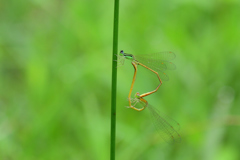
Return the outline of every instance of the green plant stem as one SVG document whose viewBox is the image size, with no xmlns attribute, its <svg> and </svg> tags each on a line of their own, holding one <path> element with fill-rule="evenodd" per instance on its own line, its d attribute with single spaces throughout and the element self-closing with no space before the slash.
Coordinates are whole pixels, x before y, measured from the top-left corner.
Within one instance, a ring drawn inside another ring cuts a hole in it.
<svg viewBox="0 0 240 160">
<path fill-rule="evenodd" d="M 113 34 L 113 44 L 112 63 L 112 84 L 111 103 L 111 133 L 110 158 L 111 160 L 115 160 L 115 144 L 116 126 L 116 94 L 117 76 L 117 56 L 114 54 L 117 54 L 118 46 L 118 26 L 119 4 L 119 0 L 115 0 L 114 5 L 114 15 Z"/>
</svg>

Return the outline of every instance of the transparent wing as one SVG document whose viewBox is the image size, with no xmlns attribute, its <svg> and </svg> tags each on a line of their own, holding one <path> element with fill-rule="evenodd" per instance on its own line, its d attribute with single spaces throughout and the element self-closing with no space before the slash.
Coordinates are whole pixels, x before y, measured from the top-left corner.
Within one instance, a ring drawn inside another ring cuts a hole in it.
<svg viewBox="0 0 240 160">
<path fill-rule="evenodd" d="M 166 51 L 162 52 L 148 54 L 136 55 L 134 55 L 136 59 L 137 56 L 138 57 L 142 57 L 152 59 L 156 59 L 164 61 L 170 61 L 174 59 L 175 59 L 176 55 L 172 52 L 170 51 Z"/>
<path fill-rule="evenodd" d="M 162 113 L 154 107 L 152 105 L 148 104 L 147 108 L 149 109 L 151 116 L 152 121 L 156 129 L 160 135 L 163 140 L 170 144 L 179 143 L 181 142 L 181 137 L 178 133 L 178 132 L 176 131 L 180 129 L 180 125 L 174 120 L 168 116 L 166 114 Z M 146 105 L 144 102 L 140 101 L 139 101 L 142 105 Z"/>
<path fill-rule="evenodd" d="M 137 61 L 156 71 L 158 72 L 161 79 L 166 81 L 169 80 L 169 79 L 165 72 L 164 71 L 168 69 L 168 70 L 172 70 L 176 69 L 176 65 L 171 62 L 170 61 L 174 59 L 177 56 L 172 52 L 158 52 L 160 53 L 156 53 L 144 55 L 138 55 L 134 56 Z"/>
<path fill-rule="evenodd" d="M 151 117 L 154 125 L 157 130 L 162 138 L 168 143 L 171 144 L 176 143 L 180 143 L 181 141 L 181 137 L 178 133 L 177 131 L 180 127 L 180 126 L 177 122 L 166 115 L 162 113 L 160 115 L 160 113 L 157 109 L 150 105 L 148 105 L 149 111 L 150 111 L 152 116 Z"/>
</svg>

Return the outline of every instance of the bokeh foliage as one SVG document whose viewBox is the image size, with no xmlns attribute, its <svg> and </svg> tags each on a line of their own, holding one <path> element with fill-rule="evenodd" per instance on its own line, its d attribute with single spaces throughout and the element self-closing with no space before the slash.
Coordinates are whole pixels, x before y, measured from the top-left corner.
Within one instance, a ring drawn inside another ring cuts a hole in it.
<svg viewBox="0 0 240 160">
<path fill-rule="evenodd" d="M 64 159 L 104 160 L 109 159 L 110 129 L 110 104 L 112 33 L 113 15 L 113 1 L 42 1 L 38 0 L 30 1 L 11 1 L 3 0 L 0 5 L 0 159 L 27 160 L 37 159 L 41 160 Z M 158 92 L 146 98 L 150 103 L 179 122 L 181 126 L 182 143 L 174 145 L 168 145 L 163 142 L 152 126 L 147 110 L 140 113 L 126 108 L 127 104 L 127 97 L 133 74 L 133 68 L 127 60 L 123 66 L 118 66 L 117 132 L 116 159 L 155 160 L 159 159 L 210 160 L 219 160 L 224 159 L 233 160 L 240 159 L 239 149 L 240 145 L 240 107 L 240 52 L 240 3 L 236 1 L 171 1 L 138 1 L 120 1 L 119 50 L 124 49 L 126 53 L 139 54 L 144 54 L 170 50 L 176 53 L 177 57 L 173 62 L 177 65 L 177 70 L 167 72 L 170 78 L 169 82 L 164 82 Z M 156 87 L 157 82 L 155 77 L 140 68 L 135 88 L 133 93 L 148 91 Z"/>
</svg>

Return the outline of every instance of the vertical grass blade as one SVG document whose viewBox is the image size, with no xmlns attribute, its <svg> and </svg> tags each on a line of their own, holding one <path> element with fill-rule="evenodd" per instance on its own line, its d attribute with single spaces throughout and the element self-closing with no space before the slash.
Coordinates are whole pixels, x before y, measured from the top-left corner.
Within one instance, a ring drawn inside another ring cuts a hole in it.
<svg viewBox="0 0 240 160">
<path fill-rule="evenodd" d="M 114 54 L 117 54 L 118 46 L 118 26 L 119 8 L 119 0 L 115 0 L 114 3 L 114 15 L 113 34 L 113 43 L 112 62 L 112 84 L 111 103 L 111 133 L 110 152 L 110 160 L 115 160 L 115 143 L 116 125 L 116 94 L 117 76 L 117 56 Z"/>
</svg>

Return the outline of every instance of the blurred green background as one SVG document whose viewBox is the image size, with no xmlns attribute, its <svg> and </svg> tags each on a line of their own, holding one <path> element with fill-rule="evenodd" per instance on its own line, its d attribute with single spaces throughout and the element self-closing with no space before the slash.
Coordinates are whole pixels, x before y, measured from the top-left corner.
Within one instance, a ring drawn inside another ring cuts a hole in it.
<svg viewBox="0 0 240 160">
<path fill-rule="evenodd" d="M 7 160 L 99 160 L 109 159 L 110 141 L 110 113 L 113 16 L 113 1 L 57 1 L 38 0 L 18 1 L 12 1 L 2 0 L 0 4 L 0 159 Z M 133 68 L 128 60 L 124 65 L 118 65 L 117 116 L 116 160 L 157 160 L 161 159 L 182 160 L 240 160 L 240 128 L 240 19 L 240 2 L 236 0 L 204 1 L 153 0 L 131 1 L 120 1 L 119 34 L 119 48 L 128 53 L 137 54 L 144 54 L 162 51 L 174 51 L 177 57 L 173 62 L 178 66 L 176 70 L 167 72 L 170 80 L 163 83 L 158 92 L 146 98 L 151 104 L 180 123 L 181 127 L 180 134 L 182 138 L 181 144 L 167 145 L 156 132 L 149 116 L 148 111 L 138 112 L 127 108 L 127 98 L 133 75 Z M 141 93 L 149 91 L 155 88 L 157 84 L 157 78 L 140 68 L 133 94 L 137 91 Z"/>
</svg>

